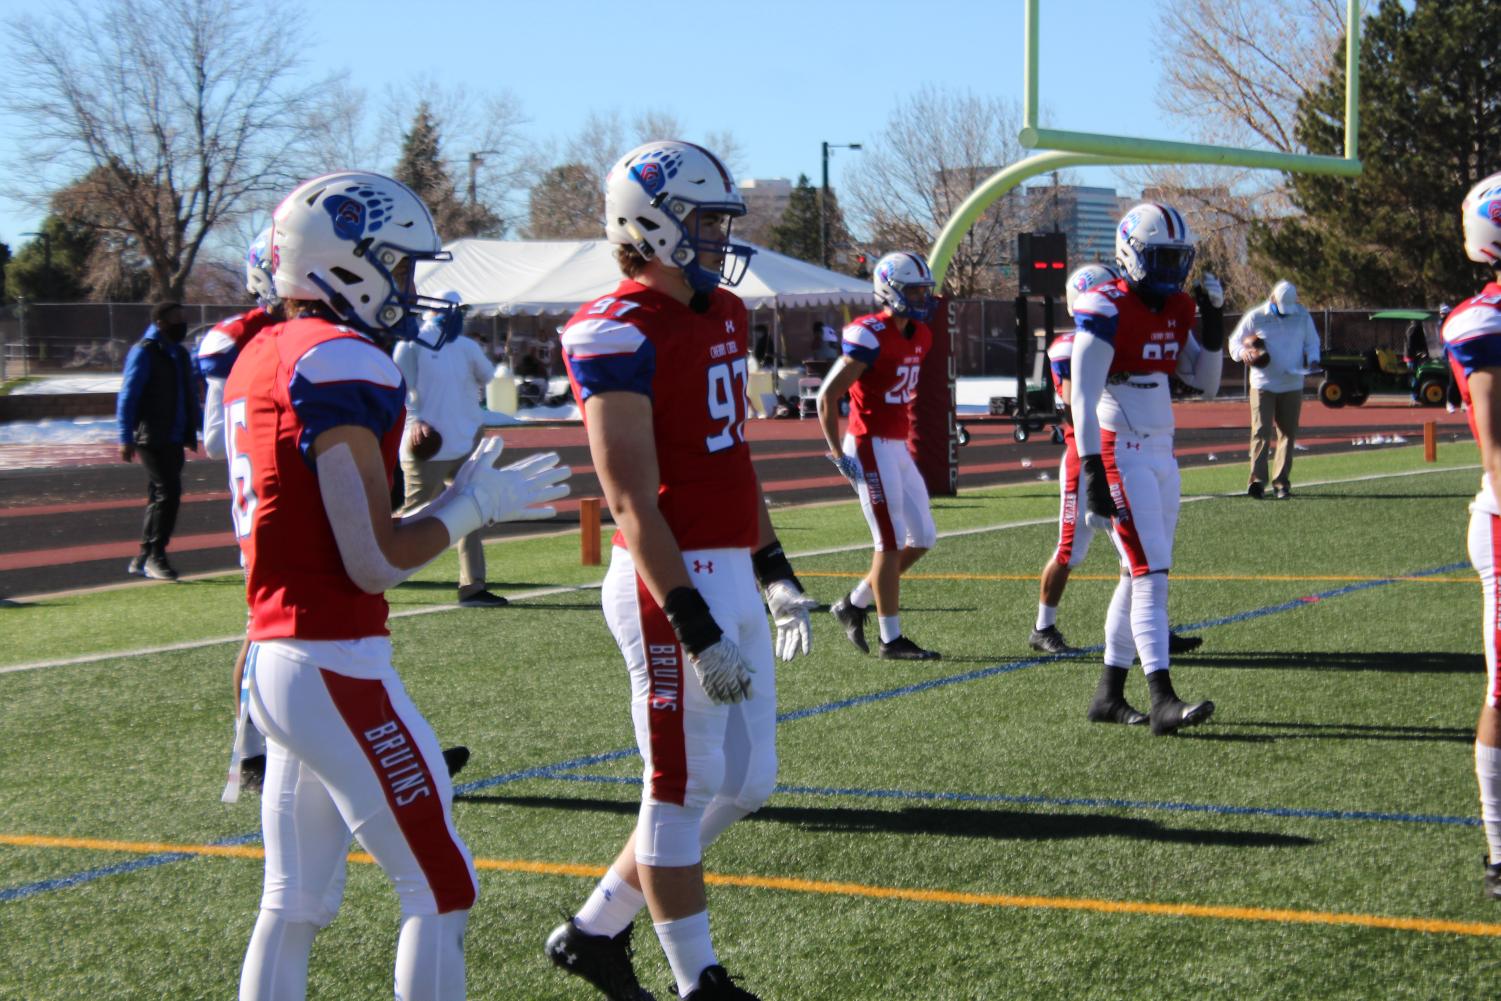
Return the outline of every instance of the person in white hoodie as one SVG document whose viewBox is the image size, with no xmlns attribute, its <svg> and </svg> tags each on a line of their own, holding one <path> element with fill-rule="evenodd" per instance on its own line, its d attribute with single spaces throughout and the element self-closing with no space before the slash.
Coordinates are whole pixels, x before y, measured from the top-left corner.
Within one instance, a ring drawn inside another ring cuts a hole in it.
<svg viewBox="0 0 1501 1001">
<path fill-rule="evenodd" d="M 1263 498 L 1268 481 L 1268 453 L 1272 447 L 1274 425 L 1277 438 L 1270 479 L 1276 500 L 1291 497 L 1290 474 L 1301 409 L 1305 375 L 1320 359 L 1319 338 L 1309 313 L 1298 301 L 1296 288 L 1285 279 L 1274 286 L 1268 300 L 1244 314 L 1229 340 L 1230 357 L 1248 366 L 1251 419 L 1251 470 L 1247 496 Z"/>
<path fill-rule="evenodd" d="M 418 339 L 399 342 L 392 356 L 406 383 L 406 425 L 399 454 L 406 494 L 400 515 L 410 514 L 440 494 L 473 451 L 481 436 L 484 413 L 481 397 L 495 367 L 477 342 L 463 335 L 461 309 L 445 315 L 432 312 L 425 316 Z M 508 600 L 487 590 L 485 556 L 482 542 L 477 531 L 460 538 L 456 546 L 459 556 L 458 604 L 465 607 L 502 607 Z M 455 290 L 442 293 L 442 298 L 457 305 L 461 298 Z"/>
</svg>

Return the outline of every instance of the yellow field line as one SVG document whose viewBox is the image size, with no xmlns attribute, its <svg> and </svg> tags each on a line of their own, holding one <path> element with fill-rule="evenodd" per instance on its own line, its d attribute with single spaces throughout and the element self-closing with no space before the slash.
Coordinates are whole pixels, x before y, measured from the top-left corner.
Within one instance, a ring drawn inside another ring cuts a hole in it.
<svg viewBox="0 0 1501 1001">
<path fill-rule="evenodd" d="M 1479 580 L 1478 576 L 1455 577 L 1441 576 L 1401 576 L 1307 575 L 1229 575 L 1183 574 L 1174 572 L 1171 576 L 1174 581 L 1228 582 L 1272 581 L 1291 582 L 1364 582 L 1395 581 L 1419 583 L 1458 584 L 1475 585 Z M 904 573 L 903 580 L 955 581 L 1037 581 L 1039 574 L 968 574 Z M 856 571 L 810 571 L 798 570 L 798 577 L 858 579 L 866 575 Z M 1070 580 L 1118 581 L 1118 575 L 1076 574 L 1070 576 Z"/>
<path fill-rule="evenodd" d="M 1098 913 L 1375 928 L 1424 933 L 1501 938 L 1501 924 L 1367 914 L 1104 899 L 992 894 L 884 886 L 782 877 L 705 873 L 705 881 L 710 885 L 772 890 L 787 892 L 938 904 L 1002 908 L 1077 911 Z M 0 843 L 21 847 L 68 848 L 148 854 L 173 853 L 255 859 L 264 858 L 264 849 L 253 846 L 224 846 L 0 834 Z M 601 866 L 509 859 L 475 859 L 476 868 L 483 870 L 598 879 L 606 870 Z M 367 854 L 355 851 L 348 856 L 351 862 L 370 864 L 375 860 Z"/>
</svg>

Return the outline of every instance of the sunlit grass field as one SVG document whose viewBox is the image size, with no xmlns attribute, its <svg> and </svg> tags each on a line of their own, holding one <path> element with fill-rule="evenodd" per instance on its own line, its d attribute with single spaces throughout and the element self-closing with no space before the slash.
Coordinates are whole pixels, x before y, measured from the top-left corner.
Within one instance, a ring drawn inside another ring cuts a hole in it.
<svg viewBox="0 0 1501 1001">
<path fill-rule="evenodd" d="M 1027 648 L 1041 566 L 1054 544 L 1055 481 L 973 491 L 934 502 L 942 539 L 903 586 L 906 631 L 945 655 L 938 664 L 896 665 L 858 654 L 826 613 L 816 615 L 814 655 L 779 668 L 781 787 L 765 810 L 727 832 L 706 856 L 714 934 L 722 962 L 751 990 L 769 999 L 1494 998 L 1501 989 L 1501 906 L 1480 899 L 1481 854 L 1471 744 L 1485 676 L 1479 650 L 1479 592 L 1463 552 L 1468 500 L 1480 479 L 1473 447 L 1445 445 L 1435 466 L 1414 447 L 1298 459 L 1291 502 L 1240 498 L 1243 466 L 1187 469 L 1170 605 L 1174 627 L 1205 636 L 1204 647 L 1173 665 L 1180 694 L 1218 703 L 1213 722 L 1169 738 L 1083 720 L 1099 667 L 1098 653 L 1046 660 Z M 244 618 L 239 579 L 223 578 L 83 594 L 0 611 L 0 999 L 232 998 L 260 892 L 258 799 L 218 802 L 231 736 L 230 662 Z M 591 999 L 587 985 L 552 969 L 540 952 L 546 932 L 579 903 L 629 831 L 639 795 L 623 667 L 597 608 L 601 568 L 580 567 L 574 534 L 492 545 L 491 575 L 514 603 L 502 610 L 450 609 L 451 554 L 392 595 L 397 666 L 443 742 L 472 748 L 455 812 L 481 870 L 481 896 L 468 928 L 469 996 L 490 999 Z M 390 998 L 398 905 L 377 868 L 354 862 L 342 913 L 314 946 L 310 998 Z M 868 536 L 854 503 L 774 511 L 805 586 L 826 602 L 847 591 L 868 561 Z M 1102 538 L 1069 587 L 1059 624 L 1074 644 L 1097 645 L 1117 569 Z M 663 1000 L 671 978 L 647 923 L 635 934 L 641 980 Z M 175 649 L 139 654 L 145 623 Z M 1127 694 L 1145 708 L 1145 681 L 1134 673 Z"/>
</svg>

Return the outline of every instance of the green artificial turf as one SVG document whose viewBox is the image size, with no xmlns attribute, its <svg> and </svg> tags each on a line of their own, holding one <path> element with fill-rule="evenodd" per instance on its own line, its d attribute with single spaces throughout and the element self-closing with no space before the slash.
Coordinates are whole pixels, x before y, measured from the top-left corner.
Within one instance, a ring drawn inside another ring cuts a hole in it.
<svg viewBox="0 0 1501 1001">
<path fill-rule="evenodd" d="M 1217 702 L 1213 721 L 1170 738 L 1084 722 L 1099 657 L 1043 659 L 1028 649 L 1040 568 L 1055 542 L 1056 481 L 964 492 L 933 505 L 944 537 L 903 586 L 903 627 L 945 656 L 938 664 L 894 664 L 858 654 L 829 615 L 816 614 L 814 655 L 777 668 L 780 710 L 803 714 L 779 727 L 780 790 L 761 813 L 733 827 L 706 854 L 706 869 L 753 884 L 710 886 L 718 955 L 747 987 L 766 999 L 1493 998 L 1501 979 L 1501 905 L 1482 901 L 1471 736 L 1483 689 L 1478 586 L 1465 562 L 1466 506 L 1480 479 L 1473 447 L 1445 445 L 1437 468 L 1412 447 L 1297 459 L 1297 496 L 1287 503 L 1244 499 L 1242 464 L 1187 469 L 1169 611 L 1176 627 L 1205 636 L 1202 649 L 1173 663 L 1179 693 Z M 256 833 L 259 801 L 218 802 L 230 741 L 229 665 L 243 614 L 238 580 L 231 576 L 170 586 L 127 587 L 0 610 L 0 667 L 133 649 L 136 622 L 171 601 L 172 642 L 225 638 L 217 645 L 0 674 L 0 838 L 0 999 L 231 998 L 258 902 L 260 863 L 252 858 L 197 856 L 104 875 L 104 869 L 159 859 L 153 849 L 17 845 L 14 838 L 47 837 L 198 846 Z M 527 596 L 500 610 L 445 610 L 456 568 L 449 554 L 392 595 L 393 625 L 396 660 L 409 690 L 445 743 L 471 747 L 456 823 L 481 866 L 481 895 L 467 934 L 471 998 L 584 999 L 598 996 L 541 957 L 544 935 L 589 892 L 588 877 L 517 871 L 512 862 L 602 866 L 618 851 L 636 813 L 640 760 L 627 754 L 582 767 L 548 767 L 632 748 L 625 672 L 598 608 L 599 568 L 580 567 L 575 535 L 493 544 L 488 555 L 501 593 Z M 352 864 L 343 910 L 313 950 L 310 998 L 389 998 L 398 908 L 374 866 Z M 833 602 L 868 565 L 868 534 L 853 502 L 773 512 L 789 553 L 854 547 L 794 560 L 811 593 Z M 1117 568 L 1102 537 L 1067 589 L 1059 624 L 1072 643 L 1097 645 Z M 642 980 L 663 1000 L 670 977 L 646 920 L 635 935 Z M 1331 914 L 1459 923 L 1456 931 L 1329 924 Z M 1141 904 L 1194 905 L 1210 911 L 1142 914 Z M 1127 695 L 1144 707 L 1145 681 L 1133 673 Z"/>
</svg>

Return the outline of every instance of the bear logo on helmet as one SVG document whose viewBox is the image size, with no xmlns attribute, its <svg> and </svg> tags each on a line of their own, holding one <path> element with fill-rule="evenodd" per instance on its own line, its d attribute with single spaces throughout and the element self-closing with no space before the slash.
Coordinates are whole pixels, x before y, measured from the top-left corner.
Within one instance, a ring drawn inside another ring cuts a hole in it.
<svg viewBox="0 0 1501 1001">
<path fill-rule="evenodd" d="M 324 201 L 323 207 L 332 220 L 335 233 L 342 239 L 353 242 L 358 240 L 363 236 L 365 225 L 365 203 L 340 195 L 332 195 Z"/>
</svg>

